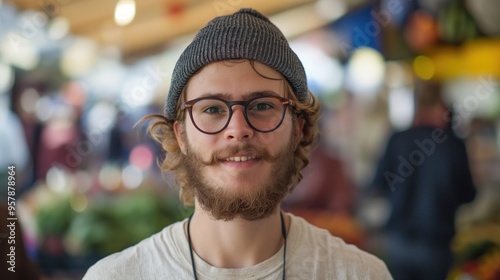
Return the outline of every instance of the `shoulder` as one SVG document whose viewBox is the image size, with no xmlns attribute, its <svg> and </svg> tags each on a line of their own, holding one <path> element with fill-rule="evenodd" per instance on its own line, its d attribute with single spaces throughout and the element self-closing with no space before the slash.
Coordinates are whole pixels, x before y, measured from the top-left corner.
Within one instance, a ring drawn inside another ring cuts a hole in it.
<svg viewBox="0 0 500 280">
<path fill-rule="evenodd" d="M 180 261 L 178 249 L 173 242 L 173 236 L 180 226 L 182 230 L 182 223 L 179 222 L 166 227 L 161 231 L 135 245 L 124 250 L 110 255 L 102 259 L 89 268 L 83 279 L 86 280 L 111 279 L 140 279 L 147 275 L 153 274 L 156 275 L 163 273 L 157 270 L 168 269 L 169 265 L 177 265 L 174 260 Z"/>
<path fill-rule="evenodd" d="M 321 229 L 300 218 L 292 215 L 292 222 L 299 228 L 300 235 L 296 241 L 297 246 L 295 249 L 296 259 L 305 258 L 311 260 L 310 263 L 303 262 L 303 271 L 310 271 L 312 275 L 334 279 L 392 279 L 384 262 L 375 256 L 360 249 L 353 245 L 346 244 L 342 239 L 332 235 L 327 230 Z"/>
</svg>

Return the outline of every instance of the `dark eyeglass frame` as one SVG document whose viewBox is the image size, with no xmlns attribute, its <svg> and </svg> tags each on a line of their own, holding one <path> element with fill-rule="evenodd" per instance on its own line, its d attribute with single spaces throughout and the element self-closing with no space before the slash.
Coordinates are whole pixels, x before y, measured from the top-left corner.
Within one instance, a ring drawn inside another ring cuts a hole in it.
<svg viewBox="0 0 500 280">
<path fill-rule="evenodd" d="M 295 108 L 295 103 L 293 100 L 273 95 L 260 95 L 262 96 L 257 96 L 245 101 L 227 101 L 221 98 L 214 96 L 201 97 L 184 102 L 181 106 L 181 110 L 187 109 L 190 115 L 191 121 L 196 128 L 201 132 L 207 134 L 215 134 L 219 133 L 225 129 L 228 125 L 232 117 L 233 113 L 232 107 L 235 105 L 243 106 L 243 113 L 246 121 L 249 126 L 254 130 L 258 132 L 265 133 L 271 132 L 275 130 L 280 127 L 284 119 L 285 114 L 288 107 Z M 192 109 L 195 103 L 202 100 L 208 100 L 206 99 L 216 100 L 220 101 L 227 105 L 229 109 L 229 115 L 226 124 L 220 129 L 214 132 L 207 132 L 198 127 L 198 126 L 194 120 L 192 113 Z M 283 106 L 283 110 L 282 114 L 281 119 L 277 125 L 273 129 L 267 130 L 261 130 L 254 127 L 249 120 L 247 113 L 247 108 L 250 103 L 259 98 L 274 98 L 280 101 Z"/>
</svg>

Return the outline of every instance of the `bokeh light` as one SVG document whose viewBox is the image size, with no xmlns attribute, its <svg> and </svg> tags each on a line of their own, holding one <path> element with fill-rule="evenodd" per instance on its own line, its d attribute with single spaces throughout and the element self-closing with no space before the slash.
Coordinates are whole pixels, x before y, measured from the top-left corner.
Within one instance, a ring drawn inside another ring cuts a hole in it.
<svg viewBox="0 0 500 280">
<path fill-rule="evenodd" d="M 96 43 L 88 39 L 79 38 L 74 41 L 69 47 L 65 49 L 62 55 L 60 65 L 62 72 L 67 76 L 73 78 L 80 77 L 87 73 L 91 69 L 95 62 L 97 57 L 98 47 Z"/>
<path fill-rule="evenodd" d="M 93 106 L 88 112 L 86 120 L 86 124 L 88 128 L 94 131 L 98 131 L 99 133 L 103 133 L 110 130 L 114 126 L 116 121 L 117 111 L 115 107 L 108 102 L 102 101 Z"/>
<path fill-rule="evenodd" d="M 47 187 L 56 193 L 64 193 L 68 191 L 67 186 L 68 181 L 67 179 L 67 175 L 62 169 L 55 166 L 52 166 L 48 171 L 46 175 L 46 181 Z"/>
<path fill-rule="evenodd" d="M 427 80 L 431 79 L 434 76 L 435 72 L 435 66 L 433 62 L 429 57 L 422 55 L 420 55 L 415 58 L 413 62 L 413 67 L 416 75 L 422 79 Z"/>
<path fill-rule="evenodd" d="M 371 48 L 363 47 L 364 48 L 359 48 L 354 51 L 347 65 L 346 82 L 346 88 L 354 94 L 371 97 L 375 95 L 380 88 L 384 80 L 385 74 L 385 64 L 384 59 L 379 52 Z"/>
<path fill-rule="evenodd" d="M 301 60 L 306 71 L 310 86 L 312 87 L 312 91 L 316 94 L 331 94 L 339 91 L 342 85 L 344 76 L 343 69 L 338 60 L 329 56 L 322 50 L 315 45 L 304 42 L 301 42 L 290 45 Z"/>
<path fill-rule="evenodd" d="M 20 102 L 21 107 L 25 112 L 30 113 L 34 112 L 36 107 L 37 102 L 40 96 L 39 92 L 36 89 L 32 88 L 28 88 L 21 93 Z"/>
<path fill-rule="evenodd" d="M 40 121 L 45 122 L 52 116 L 55 110 L 55 106 L 53 103 L 52 99 L 48 96 L 44 96 L 42 97 L 36 101 L 35 108 L 35 113 L 37 117 Z"/>
<path fill-rule="evenodd" d="M 412 91 L 405 87 L 393 88 L 389 93 L 389 113 L 390 121 L 393 127 L 400 130 L 408 128 L 411 124 L 413 120 L 414 110 L 415 109 L 414 98 Z"/>
<path fill-rule="evenodd" d="M 149 169 L 152 165 L 154 160 L 152 151 L 151 151 L 149 147 L 145 145 L 139 145 L 135 147 L 134 147 L 130 154 L 130 158 L 129 159 L 130 163 L 143 170 Z"/>
<path fill-rule="evenodd" d="M 125 26 L 131 23 L 135 17 L 136 9 L 135 1 L 133 0 L 120 0 L 117 4 L 115 10 L 114 16 L 116 24 L 120 26 Z"/>
<path fill-rule="evenodd" d="M 126 188 L 131 189 L 135 189 L 139 187 L 143 180 L 143 172 L 137 167 L 133 165 L 128 165 L 123 169 L 122 174 L 122 178 L 123 184 Z"/>
<path fill-rule="evenodd" d="M 88 200 L 86 195 L 81 193 L 77 193 L 73 195 L 72 195 L 70 199 L 70 205 L 72 209 L 76 212 L 82 212 L 86 209 L 88 204 Z"/>
<path fill-rule="evenodd" d="M 100 169 L 99 176 L 99 182 L 103 189 L 110 191 L 112 191 L 118 189 L 121 183 L 121 171 L 119 167 L 115 165 L 107 164 Z"/>
<path fill-rule="evenodd" d="M 32 70 L 39 64 L 40 58 L 40 54 L 38 49 L 34 46 L 32 42 L 23 37 L 18 34 L 13 32 L 9 32 L 3 39 L 0 43 L 0 52 L 4 61 L 10 64 L 23 70 Z"/>
<path fill-rule="evenodd" d="M 60 16 L 52 19 L 49 26 L 48 31 L 48 35 L 50 39 L 55 40 L 59 40 L 63 38 L 67 35 L 68 35 L 70 28 L 68 20 L 65 18 Z"/>
</svg>

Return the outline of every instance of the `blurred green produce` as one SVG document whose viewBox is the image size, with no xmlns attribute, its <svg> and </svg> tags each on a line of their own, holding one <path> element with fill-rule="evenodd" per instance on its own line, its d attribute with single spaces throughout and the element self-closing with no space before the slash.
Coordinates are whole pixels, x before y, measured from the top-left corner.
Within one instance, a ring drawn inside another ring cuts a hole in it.
<svg viewBox="0 0 500 280">
<path fill-rule="evenodd" d="M 39 209 L 36 215 L 39 236 L 39 240 L 44 240 L 58 238 L 67 252 L 72 255 L 78 255 L 82 256 L 91 254 L 106 255 L 123 250 L 160 231 L 165 227 L 188 216 L 193 209 L 183 207 L 179 200 L 176 196 L 168 196 L 145 191 L 135 191 L 119 195 L 95 197 L 91 199 L 86 209 L 81 212 L 76 212 L 71 208 L 69 199 L 59 199 L 54 202 Z"/>
</svg>

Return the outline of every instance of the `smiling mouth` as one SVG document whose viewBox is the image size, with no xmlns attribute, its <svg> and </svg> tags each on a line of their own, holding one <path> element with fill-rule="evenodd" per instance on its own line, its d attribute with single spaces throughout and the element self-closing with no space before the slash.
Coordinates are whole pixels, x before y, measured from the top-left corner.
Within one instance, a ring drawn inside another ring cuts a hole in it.
<svg viewBox="0 0 500 280">
<path fill-rule="evenodd" d="M 256 159 L 256 156 L 236 156 L 234 157 L 229 157 L 224 159 L 224 161 L 229 162 L 245 162 L 251 160 Z"/>
</svg>

